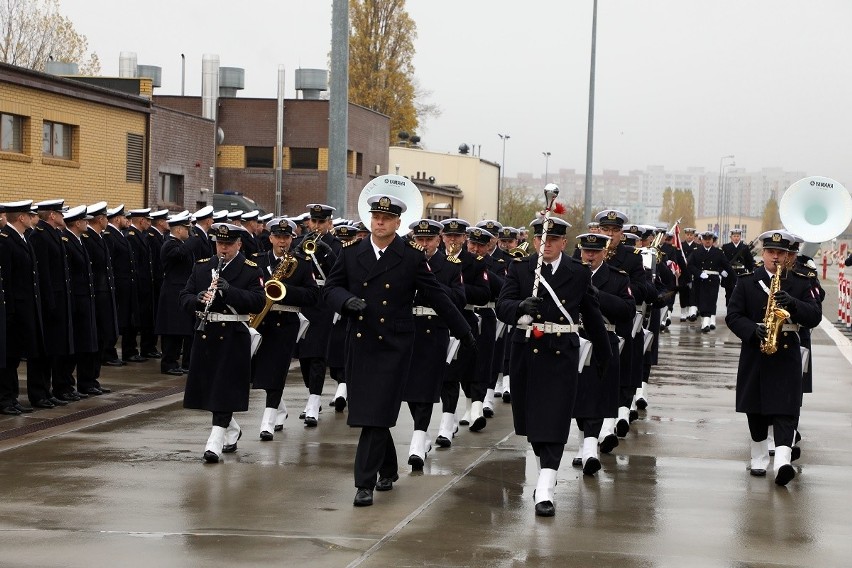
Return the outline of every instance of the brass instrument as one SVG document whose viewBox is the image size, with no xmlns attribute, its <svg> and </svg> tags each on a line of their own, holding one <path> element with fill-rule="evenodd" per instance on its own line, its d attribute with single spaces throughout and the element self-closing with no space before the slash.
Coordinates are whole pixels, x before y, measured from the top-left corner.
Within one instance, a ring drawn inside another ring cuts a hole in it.
<svg viewBox="0 0 852 568">
<path fill-rule="evenodd" d="M 460 243 L 456 244 L 452 244 L 446 249 L 447 258 L 455 260 L 460 253 L 463 246 L 463 244 Z"/>
<path fill-rule="evenodd" d="M 529 241 L 525 241 L 518 246 L 511 249 L 507 251 L 510 256 L 520 259 L 530 255 L 529 250 Z"/>
<path fill-rule="evenodd" d="M 311 256 L 315 254 L 317 249 L 317 242 L 322 236 L 319 232 L 315 231 L 307 234 L 304 238 L 300 244 L 301 249 L 306 255 Z"/>
<path fill-rule="evenodd" d="M 616 253 L 619 242 L 616 242 L 614 238 L 610 238 L 605 249 L 606 252 L 604 258 L 604 262 L 608 261 L 612 259 Z"/>
<path fill-rule="evenodd" d="M 282 300 L 286 295 L 286 285 L 281 281 L 292 276 L 296 269 L 298 264 L 298 259 L 286 251 L 273 272 L 270 279 L 264 283 L 264 290 L 266 297 L 266 302 L 260 313 L 256 314 L 250 314 L 249 325 L 256 330 L 275 302 Z"/>
<path fill-rule="evenodd" d="M 777 344 L 778 336 L 785 320 L 791 316 L 789 312 L 778 306 L 774 298 L 775 293 L 779 291 L 781 286 L 781 274 L 783 270 L 783 266 L 776 264 L 775 271 L 770 283 L 769 290 L 769 295 L 763 322 L 766 332 L 766 337 L 761 343 L 760 348 L 761 352 L 768 355 L 774 354 L 777 350 Z"/>
</svg>

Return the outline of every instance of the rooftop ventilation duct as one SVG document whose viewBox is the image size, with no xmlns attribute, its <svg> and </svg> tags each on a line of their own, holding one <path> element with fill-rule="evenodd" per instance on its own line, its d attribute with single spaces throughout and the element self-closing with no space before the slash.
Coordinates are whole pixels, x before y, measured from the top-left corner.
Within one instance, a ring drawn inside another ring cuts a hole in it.
<svg viewBox="0 0 852 568">
<path fill-rule="evenodd" d="M 297 69 L 295 77 L 295 89 L 302 92 L 302 98 L 309 100 L 318 100 L 322 92 L 328 90 L 328 71 L 323 69 Z"/>
<path fill-rule="evenodd" d="M 47 73 L 59 76 L 74 75 L 78 75 L 79 71 L 78 64 L 76 63 L 53 61 L 47 61 L 46 63 L 45 70 Z"/>
<path fill-rule="evenodd" d="M 207 119 L 216 120 L 217 116 L 217 102 L 219 91 L 219 56 L 214 54 L 204 54 L 202 58 L 202 116 Z"/>
<path fill-rule="evenodd" d="M 238 90 L 244 89 L 244 84 L 245 70 L 241 68 L 231 67 L 219 67 L 219 89 L 218 87 L 219 96 L 223 98 L 235 98 Z"/>
<path fill-rule="evenodd" d="M 120 52 L 119 63 L 119 77 L 124 78 L 135 78 L 137 75 L 137 54 L 134 52 L 126 52 Z"/>
<path fill-rule="evenodd" d="M 162 86 L 162 68 L 158 66 L 146 65 L 137 65 L 137 77 L 144 78 L 148 78 L 152 80 L 152 87 L 157 88 Z"/>
</svg>

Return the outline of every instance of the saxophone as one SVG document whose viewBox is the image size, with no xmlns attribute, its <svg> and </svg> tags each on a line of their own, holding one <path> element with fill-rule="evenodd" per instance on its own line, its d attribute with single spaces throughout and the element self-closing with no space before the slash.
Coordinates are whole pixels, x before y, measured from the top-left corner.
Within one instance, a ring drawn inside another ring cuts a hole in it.
<svg viewBox="0 0 852 568">
<path fill-rule="evenodd" d="M 257 329 L 262 321 L 269 311 L 274 303 L 284 298 L 286 294 L 286 287 L 282 280 L 290 277 L 296 270 L 299 260 L 288 251 L 286 251 L 273 272 L 270 279 L 264 283 L 264 290 L 266 297 L 266 302 L 260 313 L 256 314 L 250 314 L 249 319 L 249 323 L 250 327 Z"/>
<path fill-rule="evenodd" d="M 774 354 L 777 350 L 777 345 L 778 337 L 784 321 L 791 316 L 789 312 L 780 307 L 778 307 L 774 298 L 774 294 L 780 290 L 782 266 L 776 265 L 776 270 L 771 280 L 769 288 L 769 294 L 763 322 L 767 332 L 765 339 L 761 342 L 760 349 L 761 352 L 768 355 Z"/>
</svg>

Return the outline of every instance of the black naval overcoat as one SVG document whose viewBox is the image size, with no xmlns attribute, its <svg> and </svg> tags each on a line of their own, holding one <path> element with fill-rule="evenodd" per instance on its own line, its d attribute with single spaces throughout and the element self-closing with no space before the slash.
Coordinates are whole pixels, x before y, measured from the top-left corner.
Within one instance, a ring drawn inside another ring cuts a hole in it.
<svg viewBox="0 0 852 568">
<path fill-rule="evenodd" d="M 238 412 L 248 410 L 251 369 L 250 336 L 245 322 L 230 321 L 226 322 L 207 322 L 204 331 L 195 330 L 184 399 L 184 408 L 223 412 Z M 210 313 L 233 314 L 226 306 L 231 305 L 239 315 L 258 314 L 265 304 L 261 273 L 255 262 L 248 260 L 239 252 L 222 270 L 221 277 L 229 282 L 231 288 L 223 295 L 218 291 L 210 309 Z M 198 293 L 208 289 L 218 262 L 216 256 L 196 262 L 190 277 L 180 295 L 181 309 L 191 313 L 201 311 L 205 308 L 197 299 Z"/>
<path fill-rule="evenodd" d="M 41 303 L 37 261 L 32 249 L 11 225 L 6 225 L 0 232 L 0 270 L 2 274 L 5 296 L 7 340 L 6 345 L 6 358 L 39 357 L 44 355 Z"/>
<path fill-rule="evenodd" d="M 438 315 L 416 315 L 414 319 L 415 327 L 415 341 L 411 366 L 402 400 L 408 402 L 437 403 L 440 399 L 441 385 L 447 372 L 446 356 L 450 337 L 448 327 Z M 463 310 L 466 303 L 464 287 L 462 283 L 461 260 L 449 258 L 439 250 L 427 261 L 438 282 L 459 310 Z M 432 309 L 430 300 L 419 293 L 415 296 L 414 305 Z"/>
<path fill-rule="evenodd" d="M 67 229 L 62 229 L 62 236 L 68 260 L 72 297 L 72 321 L 74 341 L 74 349 L 76 353 L 93 353 L 99 351 L 96 322 L 94 286 L 90 260 L 87 250 L 80 239 Z"/>
<path fill-rule="evenodd" d="M 115 279 L 115 285 L 116 309 L 119 329 L 123 330 L 130 327 L 136 327 L 140 326 L 139 315 L 138 282 L 136 272 L 136 267 L 132 249 L 129 241 L 122 231 L 113 225 L 109 225 L 103 234 L 110 252 Z"/>
<path fill-rule="evenodd" d="M 187 242 L 191 250 L 196 261 L 202 259 L 211 257 L 215 255 L 215 244 L 201 227 L 197 226 L 193 226 L 190 232 L 190 237 Z"/>
<path fill-rule="evenodd" d="M 329 277 L 324 291 L 326 302 L 332 310 L 340 312 L 345 301 L 353 297 L 361 297 L 368 305 L 361 315 L 350 319 L 347 331 L 346 374 L 349 399 L 348 425 L 353 426 L 392 427 L 396 424 L 411 363 L 415 339 L 415 325 L 413 311 L 415 292 L 424 296 L 447 325 L 454 336 L 463 337 L 469 333 L 470 327 L 435 278 L 420 247 L 397 236 L 387 247 L 381 259 L 377 259 L 369 237 L 343 249 Z"/>
<path fill-rule="evenodd" d="M 301 313 L 308 319 L 310 323 L 305 336 L 298 344 L 297 354 L 299 358 L 326 358 L 333 322 L 334 310 L 327 306 L 322 296 L 317 303 L 311 306 L 306 306 Z M 329 247 L 318 246 L 315 256 L 322 272 L 318 270 L 311 259 L 307 259 L 313 268 L 315 278 L 318 282 L 322 280 L 323 276 L 328 277 L 342 247 L 342 243 L 332 233 L 325 233 L 320 240 Z M 294 240 L 292 247 L 295 250 L 301 250 L 302 238 Z M 342 350 L 343 345 L 336 347 Z"/>
<path fill-rule="evenodd" d="M 527 436 L 529 442 L 563 443 L 567 441 L 577 391 L 579 347 L 579 337 L 577 333 L 546 334 L 539 338 L 532 336 L 527 340 L 523 329 L 517 328 L 513 331 L 510 366 L 513 421 L 516 434 Z M 580 318 L 598 356 L 603 359 L 611 358 L 610 338 L 603 321 L 597 296 L 591 288 L 591 272 L 587 266 L 563 253 L 557 271 L 547 279 L 557 296 L 575 324 L 580 323 Z M 517 262 L 511 263 L 506 281 L 497 303 L 497 314 L 501 321 L 513 325 L 519 320 L 518 309 L 520 302 L 532 295 L 535 271 L 538 255 L 534 254 Z M 544 298 L 536 322 L 548 322 L 565 325 L 569 323 L 544 287 L 539 286 L 539 296 Z"/>
<path fill-rule="evenodd" d="M 125 234 L 132 250 L 136 270 L 137 288 L 139 307 L 139 325 L 141 329 L 153 328 L 156 300 L 154 293 L 153 266 L 151 256 L 151 250 L 148 243 L 151 236 L 131 226 Z"/>
<path fill-rule="evenodd" d="M 83 237 L 83 243 L 88 253 L 91 262 L 95 299 L 95 312 L 98 341 L 101 348 L 114 346 L 119 335 L 115 296 L 115 279 L 110 254 L 106 240 L 93 229 L 89 227 Z"/>
<path fill-rule="evenodd" d="M 466 305 L 483 305 L 489 302 L 491 298 L 491 290 L 488 278 L 488 268 L 484 257 L 470 253 L 464 247 L 455 257 L 461 262 L 462 280 L 465 292 Z M 447 379 L 453 381 L 469 381 L 474 376 L 478 350 L 473 351 L 460 345 L 456 358 L 450 364 L 447 374 Z M 473 309 L 464 309 L 462 314 L 479 342 L 481 336 L 480 331 L 479 319 Z"/>
<path fill-rule="evenodd" d="M 617 415 L 620 378 L 620 358 L 614 356 L 618 351 L 619 337 L 626 337 L 631 333 L 633 318 L 636 312 L 635 301 L 631 291 L 629 278 L 625 272 L 603 263 L 599 269 L 592 275 L 592 283 L 598 290 L 598 297 L 601 313 L 606 323 L 615 325 L 615 331 L 609 331 L 610 347 L 613 355 L 609 359 L 609 364 L 605 377 L 600 377 L 595 364 L 588 366 L 580 373 L 576 400 L 573 414 L 574 418 L 592 418 L 609 417 Z M 601 360 L 593 348 L 593 362 Z"/>
<path fill-rule="evenodd" d="M 193 335 L 195 326 L 195 314 L 180 308 L 180 293 L 186 285 L 194 267 L 195 261 L 189 242 L 192 237 L 185 242 L 173 236 L 169 235 L 166 239 L 160 251 L 160 260 L 158 264 L 163 267 L 164 275 L 157 307 L 154 332 L 157 335 L 178 335 L 189 336 Z"/>
<path fill-rule="evenodd" d="M 649 273 L 645 270 L 639 249 L 622 243 L 617 246 L 616 252 L 606 263 L 627 273 L 630 280 L 631 290 L 638 310 L 643 302 L 649 301 L 655 296 L 656 291 L 651 281 Z M 641 344 L 643 340 L 641 329 L 634 337 L 629 333 L 624 337 L 625 341 L 620 357 L 620 385 L 624 387 L 641 388 L 643 363 Z"/>
<path fill-rule="evenodd" d="M 721 279 L 721 272 L 725 271 L 729 277 L 733 274 L 733 269 L 722 251 L 718 248 L 711 246 L 708 250 L 703 246 L 698 246 L 690 255 L 688 259 L 688 266 L 693 278 L 693 284 L 695 291 L 695 303 L 701 316 L 715 315 Z M 709 274 L 706 279 L 699 277 L 703 271 L 713 271 L 720 274 Z"/>
<path fill-rule="evenodd" d="M 39 288 L 44 291 L 41 297 L 41 303 L 45 343 L 45 353 L 49 356 L 69 355 L 74 352 L 71 306 L 71 287 L 68 261 L 60 230 L 54 228 L 44 220 L 40 220 L 29 238 L 29 242 L 35 254 L 39 270 Z"/>
<path fill-rule="evenodd" d="M 770 355 L 760 353 L 760 343 L 755 334 L 757 324 L 763 321 L 768 297 L 767 293 L 759 283 L 763 282 L 769 289 L 771 279 L 765 268 L 761 265 L 751 274 L 742 275 L 730 299 L 726 321 L 729 328 L 742 341 L 737 375 L 736 398 L 736 412 L 769 415 L 799 415 L 802 397 L 802 371 L 799 334 L 792 331 L 781 331 L 778 336 L 778 351 Z M 810 328 L 817 326 L 822 318 L 821 307 L 812 287 L 810 278 L 806 274 L 792 271 L 782 279 L 781 290 L 788 292 L 796 301 L 797 309 L 790 319 L 794 323 Z"/>
<path fill-rule="evenodd" d="M 295 348 L 300 322 L 298 314 L 294 312 L 278 311 L 270 310 L 262 321 L 258 329 L 263 338 L 258 351 L 252 361 L 252 386 L 256 389 L 282 389 Z M 310 259 L 293 252 L 297 263 L 294 272 L 287 278 L 280 278 L 286 288 L 285 297 L 276 303 L 281 305 L 301 307 L 316 305 L 320 297 L 320 290 L 314 278 Z M 274 256 L 271 250 L 258 256 L 264 281 L 268 281 L 280 262 Z"/>
</svg>

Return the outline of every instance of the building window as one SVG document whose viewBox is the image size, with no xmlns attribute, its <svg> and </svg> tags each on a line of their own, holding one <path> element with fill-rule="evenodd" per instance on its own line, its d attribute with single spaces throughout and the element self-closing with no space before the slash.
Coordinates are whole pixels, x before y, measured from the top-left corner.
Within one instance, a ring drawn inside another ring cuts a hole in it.
<svg viewBox="0 0 852 568">
<path fill-rule="evenodd" d="M 162 173 L 159 175 L 160 189 L 160 201 L 164 203 L 170 203 L 182 206 L 184 199 L 184 176 L 171 174 Z"/>
<path fill-rule="evenodd" d="M 23 117 L 9 114 L 0 114 L 0 151 L 23 153 Z"/>
<path fill-rule="evenodd" d="M 129 182 L 141 183 L 143 181 L 144 159 L 144 136 L 136 134 L 128 133 L 126 145 L 126 181 Z"/>
<path fill-rule="evenodd" d="M 72 156 L 72 135 L 73 127 L 69 125 L 55 122 L 43 121 L 43 155 L 55 158 L 68 159 L 70 160 Z"/>
<path fill-rule="evenodd" d="M 363 176 L 363 160 L 364 156 L 363 153 L 358 152 L 356 155 L 356 169 L 355 173 L 357 177 Z"/>
<path fill-rule="evenodd" d="M 274 147 L 265 147 L 245 146 L 245 162 L 247 168 L 274 168 Z"/>
<path fill-rule="evenodd" d="M 318 157 L 319 153 L 317 148 L 290 148 L 291 166 L 292 169 L 305 169 L 318 170 Z"/>
</svg>

